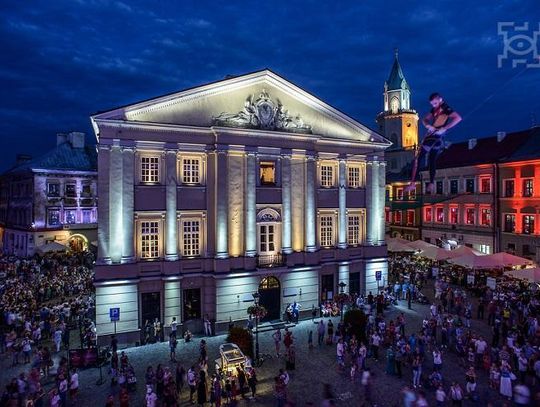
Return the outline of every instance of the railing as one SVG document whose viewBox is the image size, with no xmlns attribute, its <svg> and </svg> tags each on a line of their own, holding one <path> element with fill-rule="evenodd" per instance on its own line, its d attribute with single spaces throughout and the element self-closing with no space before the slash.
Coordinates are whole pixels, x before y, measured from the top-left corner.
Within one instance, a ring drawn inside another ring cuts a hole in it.
<svg viewBox="0 0 540 407">
<path fill-rule="evenodd" d="M 257 267 L 261 268 L 265 268 L 281 266 L 285 264 L 285 257 L 282 253 L 278 253 L 276 254 L 262 255 L 258 255 L 257 258 Z"/>
</svg>

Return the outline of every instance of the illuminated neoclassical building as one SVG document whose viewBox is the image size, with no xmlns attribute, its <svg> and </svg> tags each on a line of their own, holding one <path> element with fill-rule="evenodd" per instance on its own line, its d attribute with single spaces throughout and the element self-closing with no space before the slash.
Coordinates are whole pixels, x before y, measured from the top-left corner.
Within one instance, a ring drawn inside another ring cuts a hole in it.
<svg viewBox="0 0 540 407">
<path fill-rule="evenodd" d="M 98 139 L 99 245 L 96 273 L 97 326 L 100 337 L 114 332 L 108 310 L 119 306 L 121 315 L 116 330 L 124 336 L 134 336 L 146 320 L 158 318 L 168 326 L 173 316 L 193 330 L 206 314 L 216 321 L 218 331 L 231 320 L 245 320 L 253 293 L 259 290 L 261 303 L 268 309 L 268 319 L 279 319 L 288 303 L 298 302 L 306 312 L 335 295 L 343 281 L 347 292 L 376 291 L 375 271 L 382 270 L 382 279 L 386 280 L 387 267 L 384 234 L 385 163 L 384 151 L 391 144 L 378 134 L 269 70 L 258 72 L 231 78 L 94 115 L 91 119 Z"/>
</svg>

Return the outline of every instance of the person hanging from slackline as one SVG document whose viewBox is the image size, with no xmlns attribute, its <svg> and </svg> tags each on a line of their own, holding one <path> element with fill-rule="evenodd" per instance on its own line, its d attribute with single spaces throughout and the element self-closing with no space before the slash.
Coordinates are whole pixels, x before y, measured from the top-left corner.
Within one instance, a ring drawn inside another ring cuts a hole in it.
<svg viewBox="0 0 540 407">
<path fill-rule="evenodd" d="M 429 167 L 429 174 L 430 178 L 426 190 L 432 194 L 434 191 L 434 180 L 436 172 L 436 161 L 439 155 L 443 150 L 445 146 L 443 138 L 444 134 L 451 128 L 455 126 L 462 120 L 461 116 L 450 107 L 443 99 L 439 93 L 434 93 L 429 96 L 429 101 L 432 107 L 429 113 L 422 119 L 422 123 L 428 131 L 420 145 L 413 163 L 411 182 L 404 191 L 409 192 L 413 191 L 416 187 L 415 183 L 418 169 L 419 162 L 423 164 L 423 167 Z M 421 162 L 427 160 L 427 165 Z"/>
</svg>

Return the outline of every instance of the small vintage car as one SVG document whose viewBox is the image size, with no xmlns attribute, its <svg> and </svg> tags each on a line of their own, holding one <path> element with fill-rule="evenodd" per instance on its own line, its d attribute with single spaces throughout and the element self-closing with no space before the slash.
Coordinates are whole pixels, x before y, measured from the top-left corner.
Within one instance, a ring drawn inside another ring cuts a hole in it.
<svg viewBox="0 0 540 407">
<path fill-rule="evenodd" d="M 219 346 L 220 353 L 220 358 L 215 360 L 215 365 L 216 371 L 226 376 L 236 375 L 237 369 L 235 369 L 243 364 L 244 368 L 251 367 L 251 362 L 249 358 L 245 356 L 238 346 L 233 343 L 226 343 Z"/>
</svg>

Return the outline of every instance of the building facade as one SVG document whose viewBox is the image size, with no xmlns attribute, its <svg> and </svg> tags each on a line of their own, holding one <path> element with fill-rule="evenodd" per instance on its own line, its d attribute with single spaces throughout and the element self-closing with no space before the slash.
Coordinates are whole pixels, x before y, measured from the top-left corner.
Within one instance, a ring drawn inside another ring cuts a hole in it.
<svg viewBox="0 0 540 407">
<path fill-rule="evenodd" d="M 347 292 L 365 292 L 377 289 L 376 270 L 386 279 L 387 267 L 384 228 L 385 149 L 390 145 L 384 138 L 272 72 L 266 70 L 228 79 L 95 115 L 92 119 L 99 147 L 99 245 L 96 272 L 97 333 L 102 338 L 115 330 L 109 318 L 109 309 L 119 307 L 121 316 L 115 328 L 123 338 L 136 337 L 147 320 L 159 319 L 168 325 L 174 316 L 188 329 L 196 329 L 203 315 L 215 320 L 217 330 L 224 328 L 230 320 L 245 320 L 254 292 L 259 292 L 261 304 L 268 309 L 267 319 L 280 319 L 288 303 L 297 302 L 307 312 L 335 295 L 342 281 Z"/>
<path fill-rule="evenodd" d="M 504 249 L 500 244 L 500 226 L 498 222 L 501 211 L 499 203 L 501 198 L 499 164 L 520 147 L 529 137 L 529 131 L 508 133 L 500 132 L 495 136 L 455 143 L 442 152 L 438 160 L 434 194 L 430 194 L 425 190 L 430 177 L 427 171 L 421 171 L 421 178 L 423 190 L 422 237 L 425 241 L 445 246 L 465 245 L 487 254 L 495 253 Z"/>
<path fill-rule="evenodd" d="M 499 164 L 500 218 L 500 232 L 501 250 L 510 252 L 520 256 L 529 258 L 540 263 L 540 132 L 540 127 L 536 126 L 530 129 L 528 137 L 524 144 Z"/>
<path fill-rule="evenodd" d="M 403 173 L 397 174 L 393 173 L 387 174 L 386 197 L 385 217 L 386 229 L 386 234 L 391 237 L 397 237 L 413 241 L 421 238 L 422 205 L 421 186 L 420 182 L 416 182 L 416 189 L 408 193 L 404 190 L 410 183 L 410 171 L 405 170 Z"/>
<path fill-rule="evenodd" d="M 51 242 L 56 242 L 76 251 L 88 250 L 93 242 L 97 242 L 97 156 L 95 147 L 86 146 L 84 133 L 73 132 L 68 134 L 57 134 L 57 147 L 34 160 L 27 156 L 19 156 L 17 164 L 0 177 L 0 239 L 2 252 L 24 257 L 32 255 L 42 247 Z"/>
</svg>

